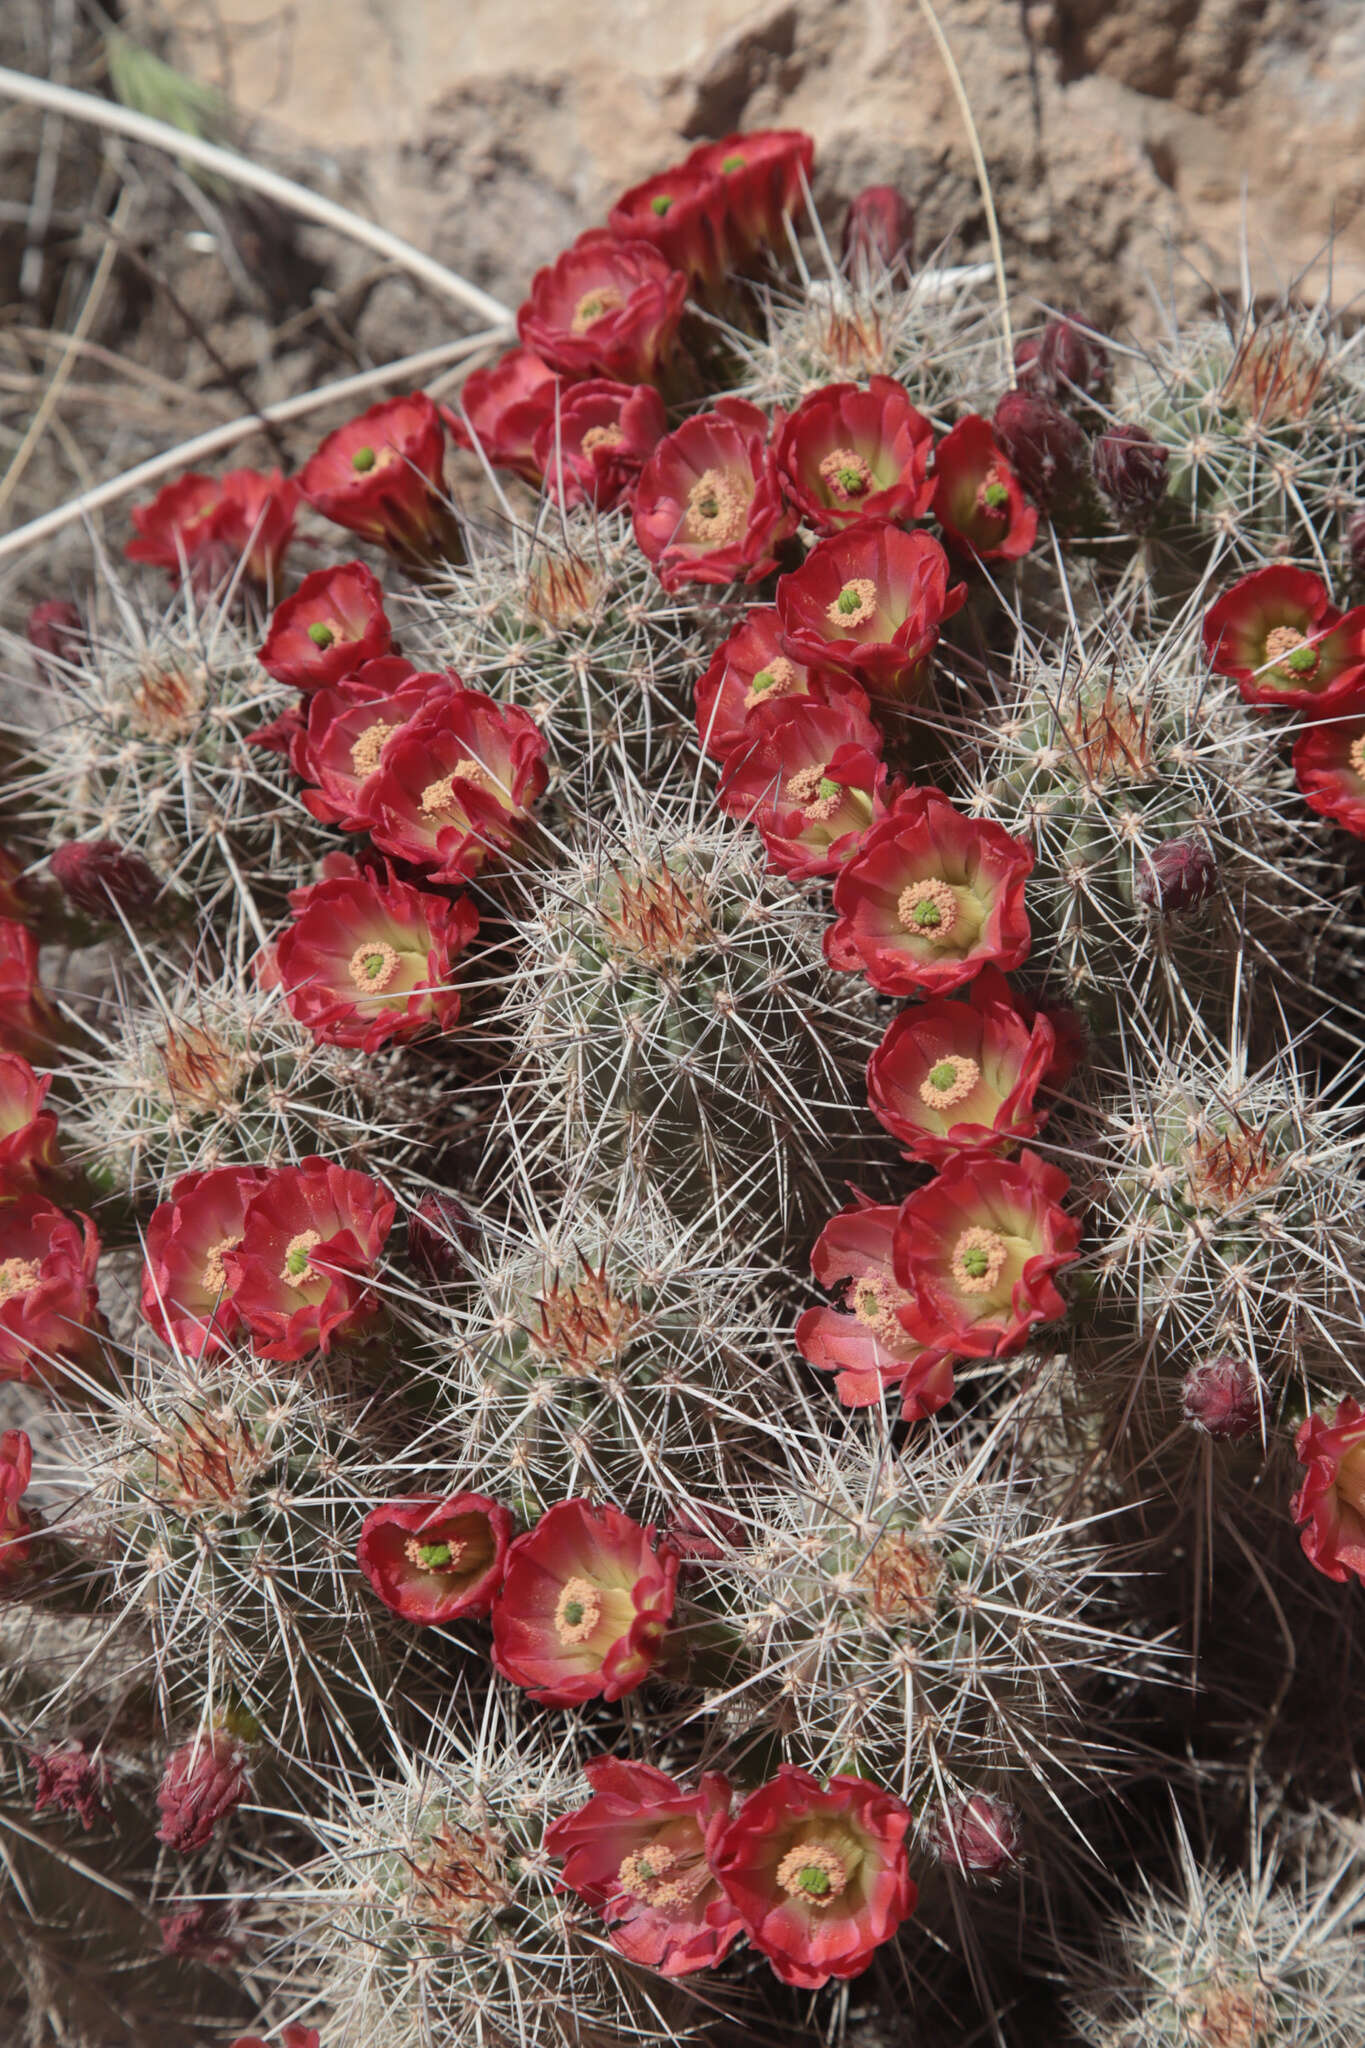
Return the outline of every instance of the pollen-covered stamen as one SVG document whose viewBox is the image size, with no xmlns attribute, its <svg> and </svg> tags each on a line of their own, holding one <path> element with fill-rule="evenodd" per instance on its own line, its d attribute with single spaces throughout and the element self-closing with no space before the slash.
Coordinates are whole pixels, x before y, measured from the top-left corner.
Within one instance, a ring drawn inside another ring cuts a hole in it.
<svg viewBox="0 0 1365 2048">
<path fill-rule="evenodd" d="M 625 436 L 619 425 L 611 424 L 591 427 L 582 436 L 581 448 L 585 454 L 592 455 L 600 449 L 611 450 L 624 444 Z"/>
<path fill-rule="evenodd" d="M 363 781 L 377 771 L 383 748 L 388 738 L 399 729 L 398 725 L 382 721 L 377 721 L 362 731 L 351 746 L 350 756 L 354 772 Z"/>
<path fill-rule="evenodd" d="M 980 1068 L 977 1062 L 966 1055 L 947 1055 L 933 1066 L 920 1084 L 919 1097 L 928 1107 L 940 1110 L 954 1107 L 972 1093 L 980 1079 Z"/>
<path fill-rule="evenodd" d="M 492 777 L 480 763 L 467 759 L 459 762 L 450 775 L 433 782 L 425 787 L 420 798 L 420 809 L 428 816 L 448 815 L 458 817 L 466 815 L 455 785 L 467 781 L 490 793 L 496 793 L 496 786 Z"/>
<path fill-rule="evenodd" d="M 336 637 L 331 627 L 322 621 L 316 621 L 307 628 L 307 636 L 311 642 L 321 650 L 325 651 L 333 645 Z"/>
<path fill-rule="evenodd" d="M 895 1300 L 889 1283 L 878 1275 L 865 1275 L 852 1282 L 848 1292 L 848 1301 L 856 1318 L 884 1342 L 889 1343 L 905 1335 L 895 1311 Z"/>
<path fill-rule="evenodd" d="M 952 1278 L 960 1291 L 968 1295 L 984 1295 L 990 1293 L 997 1284 L 1009 1255 L 1009 1246 L 999 1233 L 982 1227 L 973 1227 L 962 1233 L 954 1246 L 951 1261 Z"/>
<path fill-rule="evenodd" d="M 855 578 L 845 583 L 831 605 L 827 609 L 826 616 L 830 623 L 843 628 L 859 627 L 873 617 L 877 608 L 877 587 L 869 578 Z"/>
<path fill-rule="evenodd" d="M 795 664 L 780 654 L 753 675 L 744 700 L 746 710 L 759 703 L 793 694 L 799 690 L 800 681 Z"/>
<path fill-rule="evenodd" d="M 225 1254 L 237 1248 L 241 1241 L 240 1235 L 227 1236 L 210 1246 L 205 1253 L 201 1276 L 203 1286 L 208 1293 L 216 1297 L 224 1295 L 230 1284 L 224 1263 Z"/>
<path fill-rule="evenodd" d="M 457 1570 L 466 1545 L 459 1540 L 425 1543 L 416 1535 L 408 1538 L 404 1545 L 404 1554 L 410 1563 L 423 1571 L 448 1573 Z"/>
<path fill-rule="evenodd" d="M 1007 511 L 1010 500 L 1009 487 L 999 466 L 994 464 L 985 474 L 976 491 L 975 506 L 977 512 L 992 517 L 1001 517 Z"/>
<path fill-rule="evenodd" d="M 399 971 L 401 963 L 397 951 L 385 941 L 370 941 L 356 948 L 348 964 L 348 971 L 353 984 L 360 990 L 371 993 L 379 993 L 388 988 Z"/>
<path fill-rule="evenodd" d="M 852 502 L 865 495 L 872 486 L 874 479 L 870 466 L 862 456 L 850 449 L 838 448 L 825 457 L 819 464 L 819 473 L 833 497 L 848 502 Z"/>
<path fill-rule="evenodd" d="M 617 1873 L 617 1882 L 624 1892 L 650 1906 L 684 1906 L 710 1881 L 711 1873 L 704 1859 L 683 1857 L 663 1843 L 653 1843 L 622 1860 Z"/>
<path fill-rule="evenodd" d="M 1349 746 L 1348 759 L 1350 767 L 1357 777 L 1365 781 L 1365 733 L 1363 733 Z"/>
<path fill-rule="evenodd" d="M 573 1646 L 588 1640 L 600 1623 L 602 1616 L 602 1602 L 599 1590 L 583 1577 L 573 1577 L 563 1587 L 554 1613 L 554 1627 L 560 1642 L 566 1646 Z"/>
<path fill-rule="evenodd" d="M 908 885 L 900 893 L 897 908 L 898 922 L 908 932 L 938 942 L 948 939 L 960 920 L 959 904 L 952 888 L 940 878 L 924 878 Z"/>
<path fill-rule="evenodd" d="M 824 822 L 837 811 L 845 792 L 842 784 L 829 777 L 826 764 L 814 764 L 798 770 L 787 779 L 784 790 L 784 799 L 801 807 L 806 818 L 815 822 Z"/>
<path fill-rule="evenodd" d="M 1317 649 L 1302 632 L 1288 626 L 1278 626 L 1267 635 L 1265 646 L 1266 664 L 1289 676 L 1298 677 L 1311 675 L 1317 670 L 1320 657 Z"/>
<path fill-rule="evenodd" d="M 818 1842 L 797 1843 L 780 1861 L 776 1874 L 778 1883 L 789 1896 L 816 1907 L 826 1907 L 846 1889 L 847 1873 L 844 1860 L 826 1845 Z"/>
<path fill-rule="evenodd" d="M 571 330 L 575 335 L 580 335 L 597 322 L 611 313 L 621 310 L 624 305 L 623 295 L 616 287 L 603 285 L 592 289 L 579 300 L 572 315 Z"/>
<path fill-rule="evenodd" d="M 301 1289 L 324 1278 L 310 1263 L 311 1252 L 322 1241 L 320 1232 L 311 1229 L 297 1234 L 288 1243 L 279 1277 L 292 1286 Z"/>
<path fill-rule="evenodd" d="M 0 1301 L 5 1301 L 28 1292 L 40 1283 L 42 1276 L 41 1266 L 39 1262 L 13 1257 L 0 1262 Z"/>
<path fill-rule="evenodd" d="M 724 545 L 742 538 L 748 514 L 748 496 L 733 475 L 714 469 L 707 469 L 688 491 L 681 537 L 686 541 L 709 547 Z"/>
</svg>

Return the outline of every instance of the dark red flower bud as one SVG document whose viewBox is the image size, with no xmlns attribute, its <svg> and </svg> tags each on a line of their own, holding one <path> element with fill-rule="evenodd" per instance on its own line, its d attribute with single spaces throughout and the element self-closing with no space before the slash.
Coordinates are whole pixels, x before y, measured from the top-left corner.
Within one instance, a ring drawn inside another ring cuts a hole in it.
<svg viewBox="0 0 1365 2048">
<path fill-rule="evenodd" d="M 38 1776 L 33 1809 L 36 1815 L 49 1807 L 77 1815 L 84 1830 L 89 1831 L 98 1817 L 106 1810 L 103 1795 L 109 1784 L 109 1769 L 102 1759 L 90 1755 L 81 1742 L 52 1748 L 32 1755 L 31 1762 Z"/>
<path fill-rule="evenodd" d="M 1110 368 L 1108 352 L 1082 319 L 1059 316 L 1048 319 L 1041 336 L 1019 341 L 1013 357 L 1019 386 L 1031 394 L 1045 396 L 1063 404 L 1079 395 L 1093 396 L 1103 389 Z"/>
<path fill-rule="evenodd" d="M 945 1866 L 960 1873 L 996 1878 L 1017 1858 L 1020 1832 L 1019 1814 L 1013 1806 L 978 1792 L 965 1800 L 949 1802 L 932 1817 L 929 1829 L 930 1843 Z"/>
<path fill-rule="evenodd" d="M 167 1763 L 156 1799 L 161 1818 L 156 1838 L 182 1854 L 206 1845 L 219 1821 L 235 1810 L 246 1790 L 243 1749 L 226 1730 L 217 1729 L 174 1752 Z"/>
<path fill-rule="evenodd" d="M 1048 400 L 1018 389 L 1003 395 L 994 412 L 995 433 L 1026 490 L 1042 508 L 1064 510 L 1083 492 L 1088 476 L 1088 447 L 1085 435 L 1073 419 Z"/>
<path fill-rule="evenodd" d="M 475 1249 L 479 1238 L 478 1228 L 468 1210 L 454 1197 L 433 1190 L 423 1196 L 410 1216 L 407 1225 L 407 1246 L 414 1263 L 434 1286 L 441 1287 L 470 1278 L 470 1268 L 464 1254 Z"/>
<path fill-rule="evenodd" d="M 842 254 L 845 266 L 880 264 L 890 268 L 902 262 L 908 265 L 913 261 L 916 221 L 915 209 L 895 188 L 888 185 L 873 185 L 859 192 L 850 203 L 843 225 Z"/>
<path fill-rule="evenodd" d="M 1150 522 L 1167 489 L 1169 449 L 1140 425 L 1117 426 L 1098 436 L 1092 445 L 1092 468 L 1096 484 L 1114 510 L 1121 524 L 1133 531 L 1142 531 Z"/>
<path fill-rule="evenodd" d="M 241 1944 L 224 1936 L 222 1909 L 200 1904 L 171 1915 L 161 1917 L 159 1921 L 164 1953 L 173 1957 L 221 1967 L 234 1962 L 241 1955 Z"/>
<path fill-rule="evenodd" d="M 109 919 L 121 913 L 134 920 L 149 913 L 160 899 L 162 883 L 142 856 L 112 840 L 71 841 L 55 849 L 49 861 L 52 874 L 73 906 L 90 917 Z"/>
<path fill-rule="evenodd" d="M 689 1564 L 720 1561 L 734 1551 L 748 1547 L 748 1533 L 739 1519 L 715 1507 L 708 1506 L 695 1512 L 679 1508 L 666 1527 L 667 1540 L 678 1553 L 684 1572 Z"/>
<path fill-rule="evenodd" d="M 1238 1440 L 1259 1426 L 1260 1410 L 1256 1377 L 1246 1361 L 1227 1355 L 1193 1366 L 1186 1375 L 1181 1389 L 1184 1419 L 1210 1436 L 1220 1440 Z"/>
<path fill-rule="evenodd" d="M 1194 838 L 1181 838 L 1160 843 L 1140 854 L 1134 894 L 1145 907 L 1164 915 L 1172 915 L 1193 907 L 1206 899 L 1217 887 L 1218 872 L 1215 857 L 1205 842 Z"/>
<path fill-rule="evenodd" d="M 1353 573 L 1358 579 L 1365 579 L 1365 507 L 1353 513 L 1347 528 L 1346 545 Z"/>
<path fill-rule="evenodd" d="M 41 602 L 32 608 L 26 622 L 26 635 L 35 652 L 35 664 L 40 680 L 49 682 L 55 679 L 52 663 L 71 665 L 83 659 L 87 644 L 83 622 L 76 606 L 69 601 L 52 599 Z"/>
</svg>

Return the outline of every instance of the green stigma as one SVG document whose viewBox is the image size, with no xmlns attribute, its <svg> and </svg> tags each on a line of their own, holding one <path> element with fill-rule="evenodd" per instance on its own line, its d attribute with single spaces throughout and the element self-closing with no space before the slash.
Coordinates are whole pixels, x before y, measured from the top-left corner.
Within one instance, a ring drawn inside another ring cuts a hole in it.
<svg viewBox="0 0 1365 2048">
<path fill-rule="evenodd" d="M 846 586 L 840 593 L 836 601 L 836 607 L 839 612 L 846 615 L 852 614 L 860 609 L 862 602 L 861 594 L 851 586 Z"/>
<path fill-rule="evenodd" d="M 380 976 L 384 971 L 386 963 L 385 956 L 378 951 L 365 956 L 361 964 L 363 973 L 370 979 L 374 979 Z"/>
<path fill-rule="evenodd" d="M 452 1553 L 449 1543 L 416 1544 L 413 1554 L 415 1561 L 421 1569 L 431 1571 L 442 1571 L 450 1565 Z"/>
<path fill-rule="evenodd" d="M 565 1604 L 562 1613 L 562 1620 L 571 1628 L 577 1628 L 584 1620 L 585 1611 L 582 1601 L 571 1600 Z"/>
<path fill-rule="evenodd" d="M 351 459 L 353 470 L 364 475 L 375 467 L 376 455 L 374 448 L 367 446 L 362 446 L 354 451 Z"/>
<path fill-rule="evenodd" d="M 797 1874 L 797 1885 L 802 1892 L 815 1897 L 825 1897 L 831 1889 L 831 1880 L 829 1872 L 817 1866 L 803 1866 Z"/>
<path fill-rule="evenodd" d="M 961 1255 L 962 1267 L 971 1278 L 981 1278 L 987 1274 L 990 1264 L 989 1254 L 980 1245 L 966 1248 Z"/>
<path fill-rule="evenodd" d="M 837 472 L 837 480 L 843 491 L 850 495 L 854 495 L 865 489 L 865 480 L 860 470 L 844 469 Z"/>
<path fill-rule="evenodd" d="M 745 167 L 746 159 L 739 155 L 734 155 L 723 160 L 721 167 L 723 172 L 729 174 Z"/>
<path fill-rule="evenodd" d="M 930 1083 L 937 1091 L 945 1091 L 954 1086 L 957 1078 L 957 1072 L 953 1062 L 945 1061 L 937 1064 L 930 1071 L 928 1077 Z"/>
<path fill-rule="evenodd" d="M 774 685 L 776 678 L 772 670 L 764 669 L 755 673 L 752 679 L 751 688 L 755 693 L 760 694 L 764 693 Z"/>
<path fill-rule="evenodd" d="M 999 482 L 993 482 L 986 485 L 983 492 L 984 503 L 990 510 L 1001 510 L 1007 507 L 1009 502 L 1009 492 L 1007 486 Z"/>
<path fill-rule="evenodd" d="M 308 1265 L 309 1259 L 308 1249 L 304 1247 L 296 1247 L 289 1250 L 286 1255 L 286 1265 L 290 1274 L 296 1277 L 302 1274 Z"/>
<path fill-rule="evenodd" d="M 828 777 L 823 777 L 818 786 L 818 797 L 820 801 L 829 801 L 839 796 L 842 792 L 842 785 Z"/>
<path fill-rule="evenodd" d="M 320 620 L 307 628 L 307 636 L 320 650 L 326 650 L 334 643 L 335 635 L 330 627 Z"/>
<path fill-rule="evenodd" d="M 932 929 L 938 927 L 943 921 L 941 908 L 930 899 L 925 899 L 914 906 L 912 913 L 915 924 L 921 928 Z"/>
<path fill-rule="evenodd" d="M 651 211 L 658 217 L 663 217 L 670 209 L 673 203 L 672 196 L 664 194 L 658 194 L 650 201 Z"/>
<path fill-rule="evenodd" d="M 1317 650 L 1313 647 L 1305 644 L 1290 652 L 1282 665 L 1295 673 L 1304 673 L 1311 672 L 1318 660 Z"/>
</svg>

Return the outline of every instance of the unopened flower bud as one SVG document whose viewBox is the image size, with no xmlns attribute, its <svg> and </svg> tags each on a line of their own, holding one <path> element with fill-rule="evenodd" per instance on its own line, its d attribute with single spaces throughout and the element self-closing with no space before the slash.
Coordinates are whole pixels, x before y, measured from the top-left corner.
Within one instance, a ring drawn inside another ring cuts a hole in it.
<svg viewBox="0 0 1365 2048">
<path fill-rule="evenodd" d="M 81 1743 L 50 1748 L 31 1757 L 37 1776 L 34 1809 L 35 1815 L 50 1807 L 77 1815 L 84 1830 L 88 1831 L 105 1809 L 103 1795 L 109 1783 L 108 1767 L 100 1758 L 91 1756 Z"/>
<path fill-rule="evenodd" d="M 1097 486 L 1112 506 L 1121 524 L 1132 531 L 1142 531 L 1150 522 L 1168 487 L 1169 449 L 1140 425 L 1115 426 L 1096 438 L 1092 447 L 1092 468 Z"/>
<path fill-rule="evenodd" d="M 1102 390 L 1109 373 L 1109 354 L 1100 341 L 1077 319 L 1058 316 L 1048 319 L 1041 336 L 1022 340 L 1015 348 L 1014 361 L 1019 387 L 1032 395 L 1043 396 L 1063 404 L 1079 395 L 1092 396 Z"/>
<path fill-rule="evenodd" d="M 1083 493 L 1088 479 L 1088 447 L 1086 437 L 1075 421 L 1048 400 L 1023 391 L 1006 392 L 997 405 L 994 418 L 995 432 L 1026 491 L 1045 509 L 1065 509 Z"/>
<path fill-rule="evenodd" d="M 407 1246 L 414 1263 L 435 1286 L 440 1287 L 466 1280 L 471 1276 L 466 1254 L 477 1246 L 478 1230 L 467 1209 L 453 1196 L 432 1191 L 423 1196 L 408 1219 Z"/>
<path fill-rule="evenodd" d="M 1349 559 L 1354 576 L 1358 579 L 1365 580 L 1365 507 L 1352 514 L 1347 529 L 1346 542 Z"/>
<path fill-rule="evenodd" d="M 196 1961 L 211 1966 L 223 1967 L 235 1961 L 241 1954 L 240 1944 L 226 1937 L 223 1931 L 222 1908 L 200 1904 L 159 1919 L 164 1954 L 178 1958 Z"/>
<path fill-rule="evenodd" d="M 863 189 L 850 203 L 843 226 L 842 253 L 845 265 L 878 263 L 890 268 L 901 262 L 908 264 L 913 260 L 916 218 L 914 209 L 895 188 L 887 185 L 876 185 Z"/>
<path fill-rule="evenodd" d="M 1213 852 L 1202 839 L 1180 838 L 1158 844 L 1140 853 L 1134 892 L 1142 905 L 1158 914 L 1171 915 L 1190 909 L 1205 900 L 1217 888 L 1218 870 Z"/>
<path fill-rule="evenodd" d="M 932 1817 L 929 1832 L 931 1844 L 943 1865 L 962 1873 L 991 1878 L 998 1877 L 1018 1856 L 1020 1827 L 1018 1811 L 1008 1803 L 977 1793 L 964 1800 L 949 1802 Z"/>
<path fill-rule="evenodd" d="M 105 919 L 116 917 L 120 912 L 132 920 L 146 915 L 159 902 L 162 884 L 143 856 L 111 840 L 71 841 L 57 848 L 49 859 L 52 874 L 73 906 L 90 917 Z"/>
<path fill-rule="evenodd" d="M 86 645 L 85 629 L 78 608 L 71 601 L 53 599 L 41 602 L 31 609 L 26 622 L 26 635 L 35 653 L 35 666 L 41 681 L 51 682 L 59 678 L 62 665 L 76 664 L 83 656 Z"/>
<path fill-rule="evenodd" d="M 1257 1383 L 1249 1364 L 1229 1354 L 1197 1365 L 1185 1375 L 1182 1391 L 1182 1404 L 1185 1420 L 1212 1437 L 1222 1440 L 1238 1440 L 1259 1426 L 1260 1414 Z"/>
<path fill-rule="evenodd" d="M 243 1749 L 226 1730 L 218 1729 L 175 1751 L 168 1760 L 156 1798 L 161 1817 L 156 1838 L 182 1854 L 206 1845 L 219 1821 L 235 1810 L 246 1790 Z"/>
</svg>

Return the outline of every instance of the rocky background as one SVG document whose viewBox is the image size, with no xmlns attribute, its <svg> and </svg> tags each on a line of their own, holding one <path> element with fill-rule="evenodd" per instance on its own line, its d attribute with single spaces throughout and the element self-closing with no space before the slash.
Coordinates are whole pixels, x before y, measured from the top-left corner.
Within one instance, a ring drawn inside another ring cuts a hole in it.
<svg viewBox="0 0 1365 2048">
<path fill-rule="evenodd" d="M 195 117 L 269 163 L 377 217 L 515 306 L 533 269 L 606 209 L 614 192 L 674 159 L 692 139 L 750 125 L 803 125 L 817 138 L 818 198 L 828 219 L 866 182 L 894 182 L 918 205 L 922 249 L 985 254 L 984 214 L 962 116 L 916 0 L 403 0 L 126 0 L 119 20 L 135 51 L 152 51 L 227 105 L 196 104 Z M 1244 260 L 1257 292 L 1326 291 L 1348 319 L 1365 289 L 1365 9 L 1360 0 L 937 0 L 938 15 L 960 66 L 990 173 L 1015 292 L 1143 337 L 1160 324 L 1162 304 L 1238 292 Z M 0 108 L 0 474 L 22 448 L 22 472 L 0 480 L 0 531 L 217 420 L 445 338 L 451 310 L 354 247 L 188 178 L 165 159 L 14 108 Z M 108 38 L 82 0 L 6 0 L 0 11 L 0 61 L 101 91 L 108 75 Z M 77 530 L 43 556 L 0 560 L 0 593 L 10 612 L 56 578 L 77 576 L 86 541 Z M 332 420 L 318 415 L 278 439 L 276 459 L 298 456 Z M 31 420 L 64 353 L 65 383 L 35 437 Z M 272 452 L 261 440 L 243 444 L 236 459 L 259 464 Z M 102 528 L 117 545 L 123 523 L 112 513 Z"/>
</svg>

